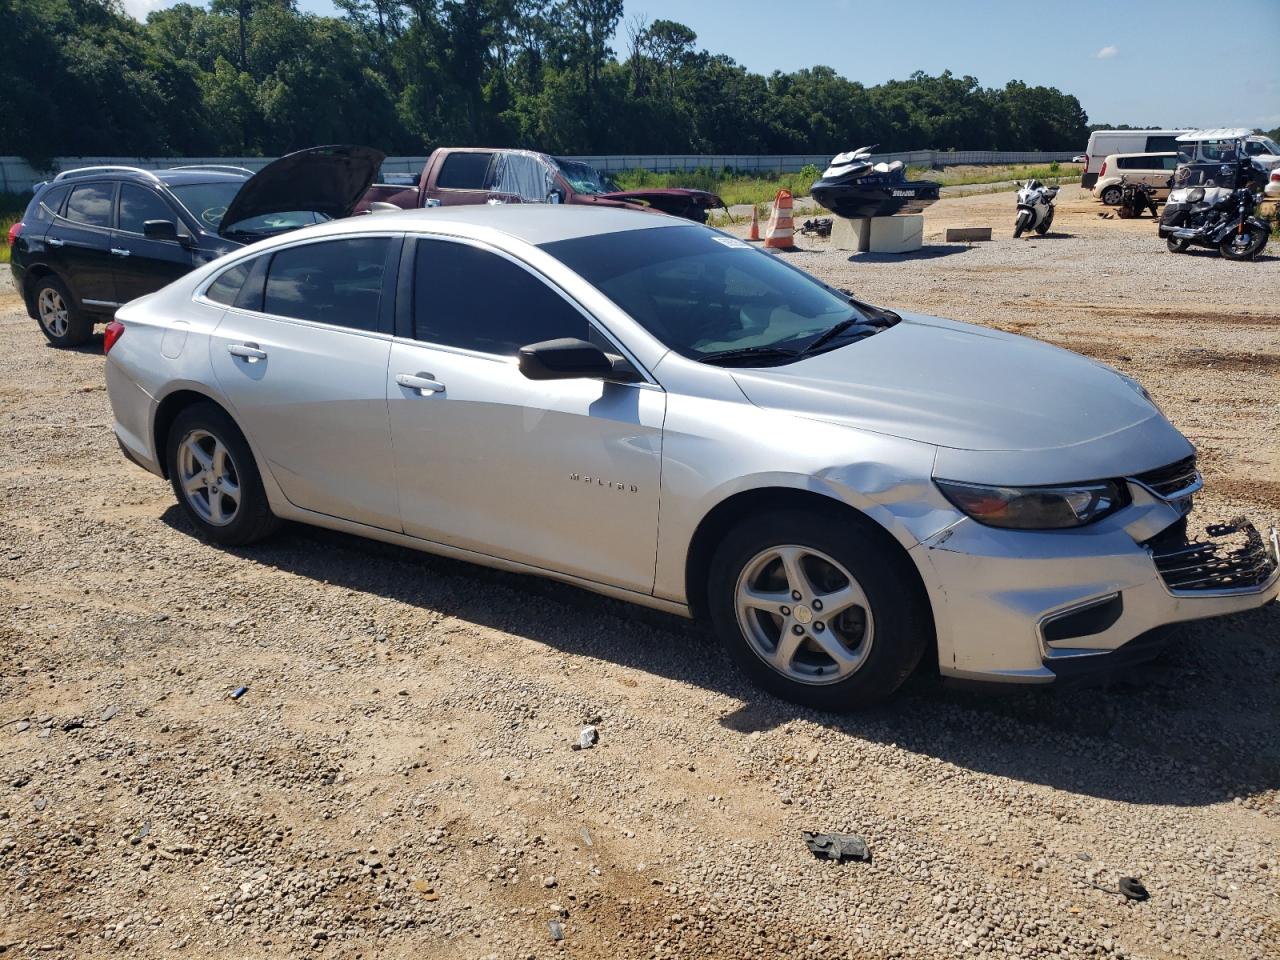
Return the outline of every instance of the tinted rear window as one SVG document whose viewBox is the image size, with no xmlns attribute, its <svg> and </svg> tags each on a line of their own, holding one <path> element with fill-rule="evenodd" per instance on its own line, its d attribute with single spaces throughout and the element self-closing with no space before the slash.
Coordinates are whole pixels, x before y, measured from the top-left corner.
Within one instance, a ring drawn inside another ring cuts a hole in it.
<svg viewBox="0 0 1280 960">
<path fill-rule="evenodd" d="M 489 153 L 452 153 L 446 157 L 436 180 L 436 187 L 451 189 L 485 189 L 486 176 L 493 154 Z"/>
<path fill-rule="evenodd" d="M 250 273 L 252 261 L 243 261 L 224 271 L 206 290 L 206 296 L 216 302 L 228 305 L 234 304 L 238 295 Z"/>
<path fill-rule="evenodd" d="M 24 216 L 24 222 L 50 222 L 53 216 L 58 213 L 70 189 L 70 185 L 62 185 L 48 188 L 34 197 Z"/>
<path fill-rule="evenodd" d="M 282 250 L 274 255 L 267 276 L 264 311 L 269 314 L 371 331 L 378 329 L 383 276 L 390 239 L 385 237 L 361 237 L 307 244 Z"/>
<path fill-rule="evenodd" d="M 110 227 L 112 218 L 112 205 L 114 188 L 112 184 L 82 184 L 73 188 L 69 199 L 65 216 L 70 220 L 92 226 Z"/>
<path fill-rule="evenodd" d="M 1172 136 L 1148 136 L 1146 143 L 1146 150 L 1153 152 L 1176 152 L 1179 146 L 1176 135 Z"/>
</svg>

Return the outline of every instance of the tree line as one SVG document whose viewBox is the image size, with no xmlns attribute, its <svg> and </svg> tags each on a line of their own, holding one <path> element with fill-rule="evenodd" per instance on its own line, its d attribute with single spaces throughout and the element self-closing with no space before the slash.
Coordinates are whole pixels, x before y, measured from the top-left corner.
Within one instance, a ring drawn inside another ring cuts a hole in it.
<svg viewBox="0 0 1280 960">
<path fill-rule="evenodd" d="M 57 155 L 276 155 L 319 143 L 352 142 L 374 145 L 393 155 L 417 155 L 443 144 L 524 146 L 562 154 L 678 152 L 699 153 L 834 153 L 877 142 L 884 151 L 915 149 L 1083 150 L 1089 121 L 1077 98 L 1055 88 L 1010 81 L 1002 87 L 984 87 L 974 77 L 922 73 L 868 87 L 825 66 L 763 75 L 699 46 L 693 29 L 671 20 L 623 19 L 623 0 L 335 0 L 340 17 L 301 13 L 293 0 L 212 0 L 206 5 L 180 4 L 136 22 L 113 0 L 0 0 L 0 77 L 0 152 L 40 161 Z"/>
</svg>

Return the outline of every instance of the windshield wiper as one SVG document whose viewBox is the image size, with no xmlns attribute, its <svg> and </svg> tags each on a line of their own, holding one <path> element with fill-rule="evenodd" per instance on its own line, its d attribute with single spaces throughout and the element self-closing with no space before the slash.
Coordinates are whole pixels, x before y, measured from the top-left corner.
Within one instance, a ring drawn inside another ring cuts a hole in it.
<svg viewBox="0 0 1280 960">
<path fill-rule="evenodd" d="M 801 351 L 791 350 L 768 346 L 756 346 L 741 348 L 729 349 L 706 354 L 697 358 L 699 362 L 719 364 L 726 363 L 736 363 L 742 361 L 784 361 L 794 359 L 800 356 Z"/>
<path fill-rule="evenodd" d="M 860 333 L 868 335 L 878 332 L 879 325 L 867 322 L 863 317 L 856 315 L 838 323 L 820 335 L 803 348 L 801 353 L 808 354 L 815 352 L 841 335 L 856 327 L 864 328 Z"/>
</svg>

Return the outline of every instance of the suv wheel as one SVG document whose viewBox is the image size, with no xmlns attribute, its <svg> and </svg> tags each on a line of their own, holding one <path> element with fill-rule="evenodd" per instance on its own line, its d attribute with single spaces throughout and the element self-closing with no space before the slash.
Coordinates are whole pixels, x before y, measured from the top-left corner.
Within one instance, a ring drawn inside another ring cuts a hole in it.
<svg viewBox="0 0 1280 960">
<path fill-rule="evenodd" d="M 1114 185 L 1105 188 L 1101 195 L 1101 200 L 1105 205 L 1116 206 L 1120 204 L 1122 197 L 1122 191 L 1120 187 Z"/>
<path fill-rule="evenodd" d="M 254 458 L 243 435 L 227 413 L 211 402 L 201 402 L 186 408 L 178 414 L 170 430 L 166 451 L 170 480 L 180 505 L 202 536 L 216 543 L 231 546 L 245 545 L 265 538 L 278 529 L 279 521 L 271 512 Z"/>
<path fill-rule="evenodd" d="M 70 293 L 62 282 L 56 277 L 50 275 L 38 278 L 31 293 L 37 320 L 42 332 L 53 346 L 64 348 L 78 346 L 87 341 L 92 333 L 93 323 L 74 306 Z"/>
<path fill-rule="evenodd" d="M 779 697 L 807 706 L 831 710 L 848 710 L 866 706 L 890 696 L 916 667 L 928 642 L 930 620 L 912 586 L 914 578 L 903 559 L 866 520 L 800 511 L 781 511 L 742 523 L 728 534 L 713 558 L 709 580 L 709 608 L 715 628 L 736 662 L 753 681 Z"/>
</svg>

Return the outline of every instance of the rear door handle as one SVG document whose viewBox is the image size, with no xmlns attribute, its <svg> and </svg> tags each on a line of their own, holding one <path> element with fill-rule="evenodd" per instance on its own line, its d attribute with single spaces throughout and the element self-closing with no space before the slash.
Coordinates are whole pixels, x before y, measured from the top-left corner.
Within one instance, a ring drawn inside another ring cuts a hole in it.
<svg viewBox="0 0 1280 960">
<path fill-rule="evenodd" d="M 396 381 L 400 386 L 417 391 L 422 395 L 445 392 L 444 384 L 429 377 L 402 373 L 396 375 Z"/>
<path fill-rule="evenodd" d="M 252 343 L 236 344 L 228 344 L 228 351 L 234 356 L 243 358 L 251 362 L 261 360 L 265 360 L 268 356 L 266 351 L 260 349 L 257 345 Z"/>
<path fill-rule="evenodd" d="M 115 256 L 124 257 L 130 256 L 131 250 L 120 248 L 110 248 L 110 253 Z"/>
<path fill-rule="evenodd" d="M 49 247 L 59 248 L 65 246 L 65 241 L 60 239 L 52 238 L 46 238 L 45 242 Z"/>
</svg>

